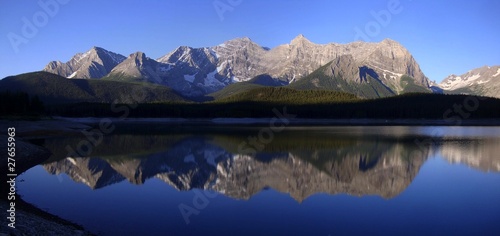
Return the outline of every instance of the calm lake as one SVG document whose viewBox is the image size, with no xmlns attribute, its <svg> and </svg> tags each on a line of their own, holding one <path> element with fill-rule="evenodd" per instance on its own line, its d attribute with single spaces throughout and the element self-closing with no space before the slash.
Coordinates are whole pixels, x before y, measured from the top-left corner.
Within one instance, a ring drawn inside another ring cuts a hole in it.
<svg viewBox="0 0 500 236">
<path fill-rule="evenodd" d="M 261 127 L 220 127 L 212 130 L 200 128 L 170 130 L 165 128 L 153 127 L 119 131 L 105 137 L 83 157 L 67 153 L 68 147 L 76 150 L 83 137 L 50 138 L 36 141 L 54 153 L 48 161 L 27 171 L 18 178 L 18 192 L 24 200 L 48 212 L 81 225 L 99 235 L 286 235 L 433 234 L 500 235 L 500 127 L 411 127 L 403 126 L 381 127 L 292 127 L 276 132 L 263 132 Z"/>
</svg>

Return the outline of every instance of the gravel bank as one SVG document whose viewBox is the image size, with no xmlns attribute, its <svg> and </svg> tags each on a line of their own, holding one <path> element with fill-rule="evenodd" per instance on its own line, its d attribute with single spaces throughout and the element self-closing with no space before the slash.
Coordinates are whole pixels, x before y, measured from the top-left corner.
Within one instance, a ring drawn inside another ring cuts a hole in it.
<svg viewBox="0 0 500 236">
<path fill-rule="evenodd" d="M 0 137 L 0 168 L 3 174 L 8 170 L 7 161 L 7 130 L 8 127 L 16 127 L 16 133 L 15 142 L 16 154 L 15 159 L 16 169 L 15 173 L 19 175 L 32 167 L 37 165 L 50 157 L 50 152 L 44 148 L 25 141 L 21 138 L 40 137 L 65 134 L 78 132 L 83 129 L 88 129 L 88 126 L 73 122 L 63 121 L 0 121 L 0 130 L 2 130 Z M 23 201 L 19 195 L 16 195 L 15 204 L 15 229 L 8 226 L 7 211 L 10 207 L 6 197 L 0 198 L 0 211 L 3 212 L 1 219 L 0 231 L 0 235 L 71 235 L 75 236 L 82 235 L 93 235 L 80 226 L 45 212 Z M 2 196 L 8 196 L 9 186 L 6 182 L 8 177 L 4 174 L 0 178 L 2 183 L 1 192 Z"/>
</svg>

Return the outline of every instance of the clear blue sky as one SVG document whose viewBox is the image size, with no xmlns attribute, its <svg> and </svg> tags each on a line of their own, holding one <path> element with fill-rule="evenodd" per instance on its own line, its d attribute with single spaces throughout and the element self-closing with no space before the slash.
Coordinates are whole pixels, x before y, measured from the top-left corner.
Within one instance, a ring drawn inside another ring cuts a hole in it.
<svg viewBox="0 0 500 236">
<path fill-rule="evenodd" d="M 185 45 L 194 47 L 213 46 L 233 38 L 246 36 L 262 46 L 272 47 L 290 42 L 297 34 L 303 34 L 314 43 L 347 43 L 361 38 L 356 36 L 356 28 L 366 34 L 365 40 L 376 42 L 389 38 L 398 41 L 410 51 L 419 63 L 424 73 L 432 80 L 440 81 L 449 74 L 460 74 L 477 67 L 500 64 L 500 0 L 459 1 L 399 0 L 399 5 L 393 12 L 389 21 L 378 22 L 371 12 L 390 11 L 388 5 L 392 0 L 334 0 L 302 1 L 296 0 L 159 0 L 140 1 L 124 0 L 120 1 L 74 0 L 3 0 L 0 4 L 0 78 L 10 75 L 40 70 L 51 60 L 68 61 L 76 52 L 85 52 L 95 45 L 127 56 L 135 51 L 142 51 L 152 58 L 163 56 L 178 46 Z M 37 2 L 58 3 L 58 9 L 51 7 L 47 12 Z M 33 24 L 38 32 L 30 32 L 26 24 Z M 219 5 L 219 13 L 213 5 Z M 24 17 L 29 23 L 23 22 Z M 17 44 L 13 46 L 12 39 Z"/>
</svg>

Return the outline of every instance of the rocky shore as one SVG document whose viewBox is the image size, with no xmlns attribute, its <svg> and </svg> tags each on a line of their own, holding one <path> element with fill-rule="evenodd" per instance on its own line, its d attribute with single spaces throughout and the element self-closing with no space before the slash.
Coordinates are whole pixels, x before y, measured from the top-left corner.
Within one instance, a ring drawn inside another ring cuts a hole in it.
<svg viewBox="0 0 500 236">
<path fill-rule="evenodd" d="M 21 200 L 18 199 L 15 203 L 19 205 L 16 211 L 16 221 L 15 230 L 7 225 L 8 223 L 5 217 L 2 218 L 2 223 L 0 227 L 0 235 L 53 235 L 67 236 L 94 235 L 89 232 L 85 231 L 82 227 L 70 222 L 69 222 L 45 212 L 24 202 L 21 205 Z M 6 212 L 9 207 L 7 201 L 1 199 L 0 204 L 0 211 Z"/>
<path fill-rule="evenodd" d="M 22 200 L 21 196 L 15 194 L 15 201 L 8 201 L 9 185 L 4 183 L 8 182 L 5 174 L 1 176 L 2 184 L 1 191 L 2 196 L 7 196 L 0 199 L 0 210 L 5 217 L 1 217 L 0 235 L 84 235 L 94 235 L 78 225 L 50 214 Z M 4 170 L 3 173 L 8 170 L 7 141 L 7 127 L 16 127 L 15 148 L 16 148 L 15 165 L 15 173 L 19 175 L 32 167 L 37 165 L 49 158 L 51 154 L 49 151 L 42 147 L 29 143 L 26 139 L 32 137 L 43 137 L 70 133 L 89 128 L 88 126 L 73 122 L 49 120 L 45 121 L 6 121 L 2 120 L 0 123 L 0 129 L 5 131 L 0 136 L 0 169 Z M 15 202 L 15 228 L 9 227 L 10 221 L 7 219 L 6 214 L 10 207 L 11 202 Z"/>
</svg>

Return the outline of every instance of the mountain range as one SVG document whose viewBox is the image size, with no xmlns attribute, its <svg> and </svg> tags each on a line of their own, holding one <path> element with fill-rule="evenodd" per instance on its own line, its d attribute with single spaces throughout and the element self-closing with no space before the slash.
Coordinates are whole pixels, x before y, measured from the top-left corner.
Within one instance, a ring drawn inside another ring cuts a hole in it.
<svg viewBox="0 0 500 236">
<path fill-rule="evenodd" d="M 203 101 L 223 98 L 265 87 L 286 87 L 297 90 L 326 90 L 350 93 L 361 98 L 378 98 L 414 92 L 425 93 L 466 94 L 500 98 L 500 66 L 486 66 L 472 70 L 463 75 L 450 75 L 439 84 L 429 80 L 409 51 L 399 43 L 388 38 L 378 43 L 356 42 L 345 44 L 330 43 L 326 44 L 315 44 L 300 34 L 290 42 L 271 49 L 257 44 L 248 38 L 237 38 L 212 47 L 194 48 L 186 46 L 181 46 L 161 57 L 156 59 L 149 58 L 144 52 L 134 52 L 127 57 L 96 46 L 84 53 L 78 53 L 67 62 L 52 61 L 42 70 L 55 75 L 44 74 L 40 72 L 8 77 L 8 83 L 5 79 L 0 81 L 0 86 L 7 89 L 24 88 L 20 90 L 58 101 L 69 96 L 69 100 L 92 102 L 110 100 L 112 91 L 108 92 L 106 99 L 96 96 L 105 92 L 96 93 L 81 85 L 90 83 L 105 88 L 111 89 L 110 85 L 125 88 L 133 84 L 144 84 L 163 87 L 178 100 L 182 97 L 187 100 Z M 39 90 L 48 90 L 34 86 L 43 82 L 51 86 L 56 91 L 44 92 Z M 91 94 L 84 99 L 72 98 L 71 91 Z M 162 95 L 147 101 L 164 101 Z M 73 83 L 78 86 L 58 86 L 53 83 L 69 84 Z M 56 89 L 70 88 L 68 92 Z M 57 78 L 52 81 L 48 77 Z M 69 81 L 63 82 L 61 77 Z M 154 91 L 161 91 L 159 87 Z M 35 81 L 40 77 L 41 81 Z"/>
<path fill-rule="evenodd" d="M 331 43 L 327 44 L 315 44 L 300 34 L 289 43 L 270 49 L 259 45 L 248 38 L 237 38 L 213 47 L 195 48 L 182 46 L 156 60 L 148 57 L 142 52 L 137 52 L 125 57 L 98 47 L 92 48 L 89 52 L 76 54 L 69 62 L 51 62 L 42 70 L 70 78 L 95 79 L 99 78 L 111 80 L 148 82 L 167 86 L 186 96 L 203 96 L 221 90 L 229 85 L 249 81 L 258 76 L 266 76 L 273 82 L 264 86 L 278 86 L 289 85 L 297 89 L 324 89 L 349 92 L 362 97 L 372 98 L 400 94 L 406 92 L 431 92 L 430 83 L 409 51 L 395 41 L 386 39 L 378 43 L 357 42 L 346 44 Z"/>
</svg>

